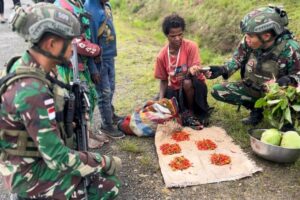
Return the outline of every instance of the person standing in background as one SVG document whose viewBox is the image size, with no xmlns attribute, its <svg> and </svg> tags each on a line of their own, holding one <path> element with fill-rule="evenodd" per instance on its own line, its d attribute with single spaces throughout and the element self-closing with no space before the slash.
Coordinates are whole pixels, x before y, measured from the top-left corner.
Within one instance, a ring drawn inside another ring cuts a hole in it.
<svg viewBox="0 0 300 200">
<path fill-rule="evenodd" d="M 108 0 L 86 0 L 84 6 L 86 11 L 92 15 L 91 23 L 90 24 L 92 32 L 92 38 L 97 38 L 98 45 L 102 48 L 102 52 L 100 61 L 96 63 L 98 69 L 100 73 L 101 80 L 99 84 L 96 84 L 96 88 L 98 93 L 99 100 L 98 101 L 98 105 L 101 116 L 102 122 L 101 127 L 101 131 L 111 138 L 121 138 L 125 136 L 124 134 L 117 129 L 114 122 L 116 122 L 121 118 L 114 114 L 114 109 L 112 103 L 112 101 L 115 89 L 115 59 L 113 59 L 117 56 L 116 39 L 116 33 L 114 27 L 112 14 L 111 7 Z"/>
</svg>

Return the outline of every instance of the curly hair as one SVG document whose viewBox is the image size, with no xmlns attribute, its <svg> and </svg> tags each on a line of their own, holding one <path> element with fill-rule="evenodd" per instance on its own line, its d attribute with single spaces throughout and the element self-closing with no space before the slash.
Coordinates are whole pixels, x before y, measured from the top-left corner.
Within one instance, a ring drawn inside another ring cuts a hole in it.
<svg viewBox="0 0 300 200">
<path fill-rule="evenodd" d="M 185 28 L 185 22 L 183 18 L 177 14 L 175 13 L 174 13 L 170 15 L 165 17 L 162 24 L 162 29 L 163 33 L 167 36 L 168 35 L 171 28 L 177 28 L 181 27 L 184 32 Z"/>
</svg>

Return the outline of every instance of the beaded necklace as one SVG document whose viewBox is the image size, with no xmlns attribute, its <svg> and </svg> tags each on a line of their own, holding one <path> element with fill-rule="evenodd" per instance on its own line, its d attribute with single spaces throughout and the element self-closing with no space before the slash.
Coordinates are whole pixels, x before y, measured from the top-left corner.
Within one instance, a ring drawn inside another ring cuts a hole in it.
<svg viewBox="0 0 300 200">
<path fill-rule="evenodd" d="M 181 48 L 179 48 L 177 55 L 176 61 L 175 65 L 171 63 L 170 54 L 170 50 L 168 45 L 168 65 L 169 71 L 171 67 L 175 68 L 179 65 L 178 64 L 180 56 L 180 52 Z"/>
</svg>

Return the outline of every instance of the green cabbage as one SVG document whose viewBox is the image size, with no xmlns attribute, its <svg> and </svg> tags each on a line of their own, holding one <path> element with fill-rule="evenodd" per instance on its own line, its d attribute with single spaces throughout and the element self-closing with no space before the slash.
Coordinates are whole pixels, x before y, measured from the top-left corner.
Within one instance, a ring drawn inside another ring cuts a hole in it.
<svg viewBox="0 0 300 200">
<path fill-rule="evenodd" d="M 284 133 L 282 137 L 281 146 L 283 147 L 290 148 L 294 148 L 296 149 L 300 148 L 300 138 L 299 134 L 295 131 L 288 131 Z"/>
<path fill-rule="evenodd" d="M 262 134 L 261 141 L 265 143 L 275 145 L 279 145 L 281 140 L 281 133 L 276 129 L 269 129 L 265 131 Z"/>
</svg>

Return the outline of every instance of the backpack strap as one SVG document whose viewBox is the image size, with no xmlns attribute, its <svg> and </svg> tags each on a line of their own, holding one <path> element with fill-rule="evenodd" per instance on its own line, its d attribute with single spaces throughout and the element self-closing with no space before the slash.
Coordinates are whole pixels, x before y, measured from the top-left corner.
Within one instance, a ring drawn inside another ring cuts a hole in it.
<svg viewBox="0 0 300 200">
<path fill-rule="evenodd" d="M 43 73 L 40 69 L 34 68 L 30 68 L 22 66 L 15 70 L 13 73 L 8 73 L 7 75 L 0 79 L 0 96 L 5 92 L 9 85 L 13 83 L 15 81 L 24 78 L 33 78 L 37 79 L 46 84 L 47 84 L 50 89 L 50 91 L 53 87 L 52 83 L 47 78 L 44 72 Z"/>
<path fill-rule="evenodd" d="M 110 9 L 111 10 L 110 4 L 106 3 L 103 5 L 103 9 L 105 14 L 105 19 L 101 25 L 98 29 L 98 32 L 97 37 L 100 38 L 104 32 L 104 31 L 106 27 L 108 17 L 108 13 L 107 9 Z"/>
<path fill-rule="evenodd" d="M 6 73 L 7 75 L 11 69 L 11 68 L 16 61 L 20 59 L 18 58 L 21 58 L 21 56 L 16 56 L 12 58 L 5 64 L 6 70 L 5 69 Z"/>
</svg>

